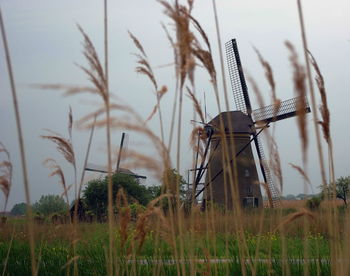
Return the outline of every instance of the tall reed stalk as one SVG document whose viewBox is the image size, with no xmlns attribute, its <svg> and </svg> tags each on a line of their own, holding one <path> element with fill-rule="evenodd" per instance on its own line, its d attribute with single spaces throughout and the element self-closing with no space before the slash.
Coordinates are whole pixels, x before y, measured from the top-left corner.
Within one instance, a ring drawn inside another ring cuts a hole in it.
<svg viewBox="0 0 350 276">
<path fill-rule="evenodd" d="M 114 222 L 113 201 L 112 174 L 111 140 L 110 119 L 110 97 L 109 92 L 108 59 L 109 59 L 108 54 L 108 1 L 104 0 L 104 62 L 104 72 L 105 70 L 104 79 L 105 81 L 104 85 L 106 98 L 106 117 L 107 123 L 106 127 L 107 143 L 107 151 L 108 159 L 107 157 L 108 165 L 108 212 L 109 234 L 109 259 L 108 274 L 113 276 L 114 272 L 114 257 L 113 255 L 115 242 L 114 241 L 113 228 Z"/>
<path fill-rule="evenodd" d="M 317 113 L 316 97 L 315 96 L 312 78 L 311 74 L 310 61 L 308 57 L 308 47 L 306 31 L 304 21 L 303 11 L 302 7 L 301 0 L 297 0 L 298 11 L 301 33 L 303 45 L 304 55 L 306 65 L 308 82 L 311 100 L 311 104 L 313 109 L 313 121 L 319 159 L 320 170 L 322 178 L 322 184 L 325 189 L 327 187 L 327 183 L 323 158 L 323 151 L 322 147 L 321 142 Z M 331 251 L 332 263 L 335 264 L 340 256 L 340 252 L 338 241 L 339 241 L 338 222 L 338 218 L 337 211 L 333 208 L 333 210 L 329 210 L 328 215 L 328 225 L 331 234 L 335 239 L 330 243 L 331 247 Z M 336 265 L 332 265 L 332 271 L 335 275 L 339 273 Z M 333 190 L 335 190 L 335 183 L 331 183 L 333 187 Z M 331 175 L 335 174 L 332 171 Z"/>
<path fill-rule="evenodd" d="M 24 137 L 23 137 L 21 121 L 16 89 L 14 76 L 11 62 L 10 53 L 9 49 L 6 35 L 5 28 L 1 7 L 0 8 L 0 24 L 3 43 L 5 54 L 8 73 L 12 95 L 16 121 L 16 124 L 18 135 L 17 134 L 20 151 L 20 155 L 22 168 L 23 180 L 26 201 L 28 206 L 27 209 L 27 225 L 29 236 L 30 249 L 31 259 L 31 270 L 33 276 L 36 272 L 35 247 L 34 238 L 33 215 L 32 211 L 29 184 L 24 143 Z"/>
</svg>

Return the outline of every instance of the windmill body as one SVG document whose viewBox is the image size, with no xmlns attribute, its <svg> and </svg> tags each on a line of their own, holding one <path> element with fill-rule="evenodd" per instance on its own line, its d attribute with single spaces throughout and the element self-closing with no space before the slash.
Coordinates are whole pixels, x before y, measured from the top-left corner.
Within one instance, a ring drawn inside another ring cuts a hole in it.
<svg viewBox="0 0 350 276">
<path fill-rule="evenodd" d="M 252 148 L 250 144 L 250 139 L 254 132 L 252 128 L 254 124 L 250 117 L 239 111 L 232 111 L 228 112 L 223 112 L 208 123 L 213 127 L 214 131 L 210 148 L 210 152 L 212 152 L 212 162 L 209 163 L 205 183 L 209 183 L 214 176 L 218 175 L 212 182 L 204 192 L 204 196 L 205 202 L 213 202 L 218 205 L 224 206 L 228 209 L 232 209 L 236 199 L 243 207 L 261 207 L 263 202 L 259 182 L 257 170 L 253 155 Z M 231 160 L 240 150 L 241 152 L 235 160 Z M 220 131 L 220 125 L 222 121 L 223 127 L 223 132 Z M 226 167 L 226 168 L 221 174 L 221 170 Z"/>
</svg>

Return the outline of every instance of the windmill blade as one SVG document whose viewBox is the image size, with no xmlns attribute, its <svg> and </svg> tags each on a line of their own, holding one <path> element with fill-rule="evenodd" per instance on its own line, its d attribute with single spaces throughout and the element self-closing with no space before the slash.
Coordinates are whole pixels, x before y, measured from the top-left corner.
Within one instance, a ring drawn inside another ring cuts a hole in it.
<svg viewBox="0 0 350 276">
<path fill-rule="evenodd" d="M 108 168 L 105 166 L 98 165 L 91 163 L 87 163 L 86 167 L 85 168 L 86 171 L 98 172 L 103 173 L 108 173 Z"/>
<path fill-rule="evenodd" d="M 268 166 L 267 161 L 264 154 L 262 144 L 258 136 L 256 135 L 255 134 L 254 141 L 257 151 L 257 153 L 259 158 L 260 166 L 264 180 L 264 181 L 267 185 L 267 190 L 268 188 L 267 194 L 270 204 L 270 206 L 274 208 L 280 206 L 280 197 L 279 193 L 274 184 L 272 177 L 271 172 Z"/>
<path fill-rule="evenodd" d="M 252 112 L 252 118 L 255 123 L 258 122 L 262 122 L 267 123 L 274 122 L 280 120 L 285 119 L 296 116 L 298 112 L 302 112 L 308 113 L 312 111 L 311 110 L 308 102 L 306 98 L 305 101 L 306 104 L 301 111 L 298 110 L 298 102 L 300 101 L 300 97 L 296 97 L 282 102 L 281 103 L 278 109 L 278 110 L 275 109 L 279 106 L 276 106 L 275 104 L 264 107 L 257 109 Z"/>
<path fill-rule="evenodd" d="M 118 172 L 120 165 L 121 162 L 127 155 L 129 140 L 129 136 L 128 134 L 123 132 L 122 135 L 119 150 L 117 158 L 117 162 L 115 172 Z"/>
<path fill-rule="evenodd" d="M 252 110 L 250 100 L 248 94 L 246 82 L 245 80 L 241 62 L 237 45 L 236 39 L 232 39 L 225 44 L 228 67 L 233 94 L 236 106 L 237 109 L 250 116 Z"/>
<path fill-rule="evenodd" d="M 108 173 L 108 169 L 107 166 L 96 165 L 96 164 L 91 163 L 87 163 L 87 165 L 85 168 L 86 171 L 89 171 L 102 173 L 106 174 Z M 132 176 L 136 178 L 145 179 L 148 177 L 141 175 L 134 173 L 130 170 L 125 168 L 119 168 L 119 172 L 118 173 Z"/>
</svg>

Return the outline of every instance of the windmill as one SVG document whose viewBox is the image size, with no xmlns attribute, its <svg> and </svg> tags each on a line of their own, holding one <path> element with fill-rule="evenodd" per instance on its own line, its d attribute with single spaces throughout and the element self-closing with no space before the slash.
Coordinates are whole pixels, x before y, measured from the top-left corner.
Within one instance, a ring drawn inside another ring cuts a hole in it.
<svg viewBox="0 0 350 276">
<path fill-rule="evenodd" d="M 281 102 L 277 111 L 275 105 L 271 105 L 254 110 L 252 109 L 246 82 L 244 76 L 236 40 L 232 39 L 225 44 L 229 74 L 237 111 L 222 112 L 205 125 L 206 144 L 201 164 L 195 168 L 195 176 L 192 191 L 192 200 L 197 199 L 203 192 L 203 204 L 210 201 L 229 209 L 233 208 L 232 194 L 234 192 L 242 207 L 261 207 L 263 204 L 257 169 L 252 148 L 252 142 L 255 146 L 263 181 L 267 184 L 267 194 L 270 206 L 275 207 L 280 203 L 279 193 L 274 184 L 271 172 L 266 161 L 259 135 L 270 123 L 296 116 L 298 111 L 307 113 L 311 112 L 308 102 L 301 110 L 296 107 L 300 98 L 294 98 Z M 198 191 L 198 185 L 206 171 L 205 186 Z M 238 180 L 236 185 L 230 185 L 232 179 Z"/>
<path fill-rule="evenodd" d="M 123 149 L 125 152 L 125 140 L 128 140 L 128 136 L 127 134 L 123 132 L 121 138 L 120 147 L 118 155 L 116 167 L 114 172 L 131 176 L 137 179 L 146 179 L 147 177 L 142 175 L 136 174 L 130 170 L 125 168 L 121 168 L 120 165 Z M 101 173 L 108 174 L 108 170 L 105 166 L 101 166 L 90 163 L 86 163 L 88 162 L 86 160 L 85 170 L 88 171 L 96 172 Z M 91 132 L 91 137 L 92 139 L 93 131 L 94 130 L 92 127 Z"/>
</svg>

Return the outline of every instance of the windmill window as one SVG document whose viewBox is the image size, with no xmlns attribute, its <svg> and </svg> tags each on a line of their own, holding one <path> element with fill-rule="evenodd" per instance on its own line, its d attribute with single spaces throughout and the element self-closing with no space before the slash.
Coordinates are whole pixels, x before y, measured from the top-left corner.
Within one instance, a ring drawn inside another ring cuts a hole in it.
<svg viewBox="0 0 350 276">
<path fill-rule="evenodd" d="M 252 192 L 252 190 L 251 186 L 248 186 L 247 188 L 247 192 L 250 193 Z"/>
<path fill-rule="evenodd" d="M 258 199 L 254 197 L 244 197 L 243 200 L 243 207 L 247 208 L 251 208 L 258 207 Z"/>
<path fill-rule="evenodd" d="M 249 177 L 250 175 L 249 170 L 247 169 L 245 169 L 245 174 L 244 172 L 245 176 L 245 177 Z"/>
</svg>

